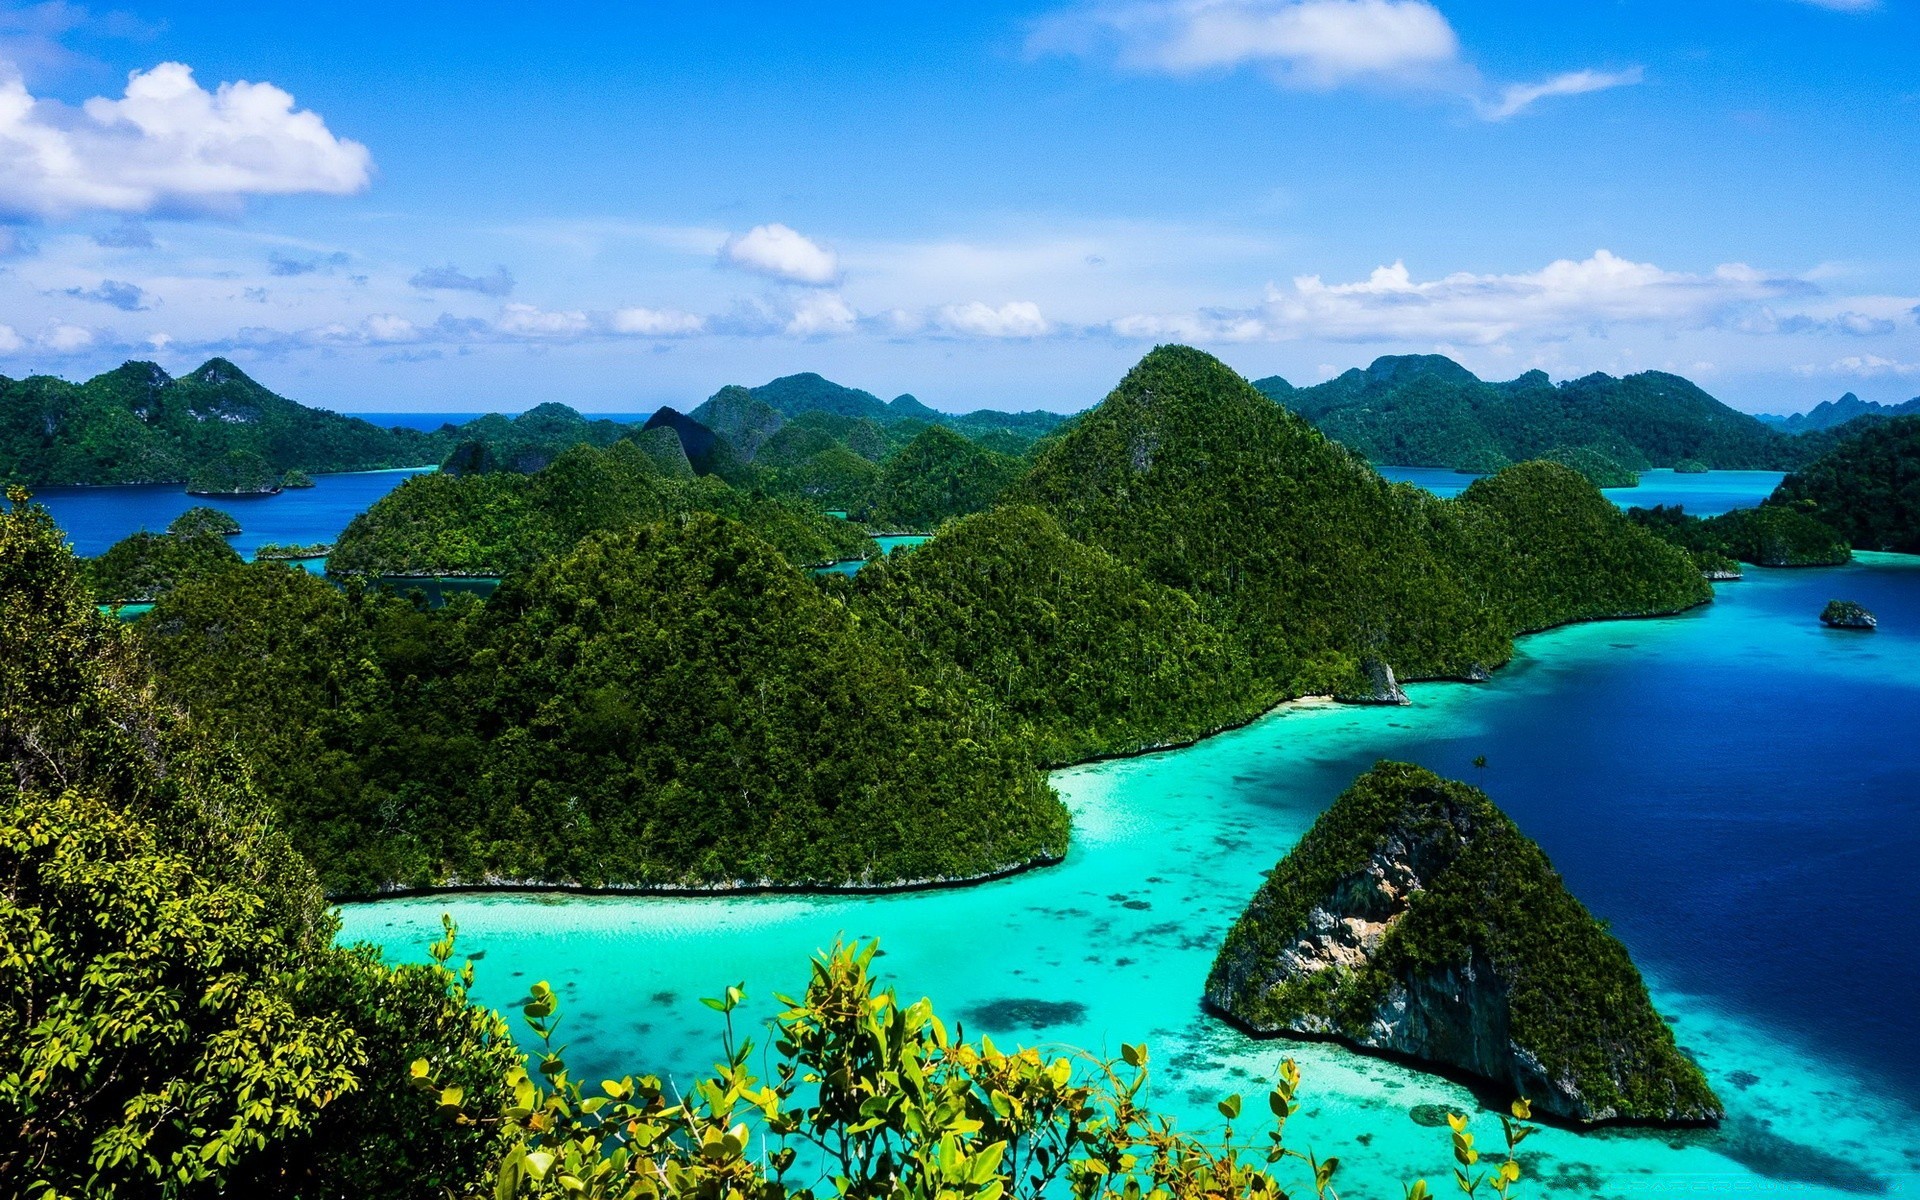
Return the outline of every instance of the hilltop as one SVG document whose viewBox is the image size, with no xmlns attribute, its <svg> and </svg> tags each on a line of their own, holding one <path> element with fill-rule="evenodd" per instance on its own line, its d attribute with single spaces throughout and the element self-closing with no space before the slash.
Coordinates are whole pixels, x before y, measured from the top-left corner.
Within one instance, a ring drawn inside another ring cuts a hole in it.
<svg viewBox="0 0 1920 1200">
<path fill-rule="evenodd" d="M 1446 467 L 1480 471 L 1561 451 L 1592 450 L 1631 472 L 1692 461 L 1714 469 L 1791 469 L 1808 457 L 1805 447 L 1754 417 L 1731 408 L 1682 377 L 1654 370 L 1619 378 L 1598 373 L 1557 385 L 1538 369 L 1506 382 L 1485 382 L 1451 359 L 1438 355 L 1384 356 L 1365 369 L 1352 369 L 1325 383 L 1301 389 L 1276 376 L 1255 381 L 1255 387 L 1378 465 Z"/>
</svg>

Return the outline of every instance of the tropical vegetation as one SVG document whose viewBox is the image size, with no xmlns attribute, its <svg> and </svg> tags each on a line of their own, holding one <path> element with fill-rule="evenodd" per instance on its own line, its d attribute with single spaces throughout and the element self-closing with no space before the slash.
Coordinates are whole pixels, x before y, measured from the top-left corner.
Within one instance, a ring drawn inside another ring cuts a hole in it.
<svg viewBox="0 0 1920 1200">
<path fill-rule="evenodd" d="M 1854 549 L 1920 553 L 1920 416 L 1903 416 L 1871 424 L 1839 442 L 1834 448 L 1784 480 L 1770 501 L 1818 519 Z"/>
<path fill-rule="evenodd" d="M 1555 1112 L 1587 1119 L 1714 1119 L 1722 1108 L 1698 1067 L 1679 1050 L 1623 945 L 1571 895 L 1545 856 L 1483 792 L 1409 764 L 1381 762 L 1344 792 L 1275 868 L 1226 937 L 1207 984 L 1208 1001 L 1250 1029 L 1332 1033 L 1357 1044 L 1378 1045 L 1378 1027 L 1435 986 L 1450 993 L 1424 1015 L 1434 1027 L 1421 1030 L 1418 1016 L 1401 1013 L 1420 1055 L 1492 1075 L 1503 1084 L 1529 1080 Z M 1350 917 L 1371 926 L 1363 950 L 1341 964 L 1304 957 L 1300 947 L 1314 936 L 1314 921 Z M 1449 1031 L 1490 1026 L 1502 1029 L 1497 1046 Z"/>
</svg>

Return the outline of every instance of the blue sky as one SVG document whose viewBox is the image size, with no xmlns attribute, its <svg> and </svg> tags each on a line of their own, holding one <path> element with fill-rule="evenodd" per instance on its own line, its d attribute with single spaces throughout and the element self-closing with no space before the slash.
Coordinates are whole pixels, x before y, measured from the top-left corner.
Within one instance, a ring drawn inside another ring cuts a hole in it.
<svg viewBox="0 0 1920 1200">
<path fill-rule="evenodd" d="M 351 410 L 519 408 L 549 399 L 612 412 L 694 403 L 721 385 L 811 369 L 888 396 L 908 390 L 939 407 L 1083 408 L 1156 341 L 1194 342 L 1247 373 L 1313 382 L 1384 353 L 1447 352 L 1487 377 L 1674 369 L 1746 410 L 1796 410 L 1849 391 L 1888 402 L 1920 394 L 1920 69 L 1920 0 L 1745 0 L 1560 4 L 1392 0 L 1123 0 L 1091 4 L 570 6 L 564 20 L 488 4 L 204 5 L 0 7 L 0 373 L 84 375 L 136 356 L 182 370 L 218 352 L 295 399 Z"/>
</svg>

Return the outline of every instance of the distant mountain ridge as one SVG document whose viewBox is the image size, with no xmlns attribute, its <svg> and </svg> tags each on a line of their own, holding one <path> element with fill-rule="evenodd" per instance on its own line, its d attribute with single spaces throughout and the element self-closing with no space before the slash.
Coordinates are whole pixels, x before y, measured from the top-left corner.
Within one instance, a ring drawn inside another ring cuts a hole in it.
<svg viewBox="0 0 1920 1200">
<path fill-rule="evenodd" d="M 1445 467 L 1483 471 L 1561 450 L 1592 449 L 1631 470 L 1673 466 L 1690 459 L 1718 469 L 1790 469 L 1805 459 L 1806 449 L 1754 417 L 1731 408 L 1680 376 L 1654 370 L 1619 378 L 1598 373 L 1557 385 L 1538 369 L 1506 382 L 1484 381 L 1453 360 L 1439 355 L 1386 356 L 1313 387 L 1297 388 L 1278 376 L 1255 381 L 1255 387 L 1378 465 Z"/>
<path fill-rule="evenodd" d="M 330 472 L 421 465 L 438 461 L 451 444 L 444 434 L 379 427 L 360 419 L 302 405 L 267 390 L 228 360 L 216 357 L 177 379 L 152 362 L 132 361 L 79 384 L 49 376 L 0 380 L 0 480 L 36 485 L 182 482 L 200 468 L 237 451 L 257 455 L 277 471 Z"/>
<path fill-rule="evenodd" d="M 1769 426 L 1791 434 L 1818 432 L 1833 429 L 1864 417 L 1881 418 L 1920 414 L 1920 396 L 1900 404 L 1891 405 L 1862 400 L 1849 391 L 1836 401 L 1824 401 L 1807 412 L 1788 415 L 1761 414 L 1756 418 Z"/>
</svg>

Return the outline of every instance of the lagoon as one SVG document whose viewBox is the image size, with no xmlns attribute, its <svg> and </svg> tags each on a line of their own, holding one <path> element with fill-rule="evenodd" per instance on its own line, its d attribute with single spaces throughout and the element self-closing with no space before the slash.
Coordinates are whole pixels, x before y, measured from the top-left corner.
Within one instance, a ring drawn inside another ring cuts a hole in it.
<svg viewBox="0 0 1920 1200">
<path fill-rule="evenodd" d="M 1201 1013 L 1197 996 L 1218 940 L 1270 867 L 1346 784 L 1379 757 L 1406 758 L 1483 786 L 1545 848 L 1574 891 L 1628 943 L 1684 1047 L 1698 1056 L 1731 1113 L 1718 1133 L 1546 1132 L 1527 1144 L 1527 1160 L 1557 1196 L 1920 1193 L 1920 1050 L 1906 1016 L 1920 980 L 1920 881 L 1909 869 L 1920 849 L 1920 559 L 1865 554 L 1859 564 L 1827 571 L 1753 571 L 1704 609 L 1673 619 L 1578 626 L 1524 639 L 1517 660 L 1486 685 L 1416 684 L 1409 709 L 1296 705 L 1186 750 L 1061 770 L 1053 779 L 1076 815 L 1075 842 L 1064 865 L 973 888 L 893 896 L 658 899 L 459 894 L 343 907 L 343 938 L 378 941 L 395 957 L 420 960 L 443 911 L 460 921 L 462 950 L 480 953 L 476 998 L 509 1007 L 543 977 L 561 991 L 571 1060 L 585 1078 L 647 1070 L 685 1080 L 714 1061 L 718 1023 L 696 998 L 745 980 L 756 1017 L 773 1012 L 772 992 L 801 986 L 808 954 L 840 937 L 882 937 L 886 975 L 976 1036 L 1117 1051 L 1120 1041 L 1149 1041 L 1158 1065 L 1153 1099 L 1192 1128 L 1218 1125 L 1212 1101 L 1230 1091 L 1257 1095 L 1284 1055 L 1299 1059 L 1307 1077 L 1296 1143 L 1341 1156 L 1348 1196 L 1395 1196 L 1403 1179 L 1446 1180 L 1446 1137 L 1409 1116 L 1419 1104 L 1475 1105 L 1461 1086 L 1331 1045 L 1250 1040 Z M 1835 595 L 1859 600 L 1882 618 L 1875 635 L 1824 630 L 1816 614 Z"/>
<path fill-rule="evenodd" d="M 1716 471 L 1700 474 L 1681 474 L 1668 469 L 1642 471 L 1638 487 L 1603 489 L 1603 494 L 1621 508 L 1682 505 L 1689 514 L 1705 517 L 1723 514 L 1736 508 L 1755 507 L 1767 499 L 1785 477 L 1784 473 L 1769 471 Z M 1412 483 L 1443 498 L 1459 495 L 1478 477 L 1445 468 L 1419 467 L 1380 467 L 1380 474 L 1391 481 Z"/>
</svg>

